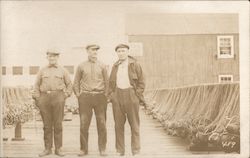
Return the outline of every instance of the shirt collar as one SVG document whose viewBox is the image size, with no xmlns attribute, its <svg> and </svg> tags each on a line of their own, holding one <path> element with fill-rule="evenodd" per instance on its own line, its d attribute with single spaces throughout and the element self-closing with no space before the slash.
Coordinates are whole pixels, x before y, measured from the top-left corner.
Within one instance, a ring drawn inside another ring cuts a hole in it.
<svg viewBox="0 0 250 158">
<path fill-rule="evenodd" d="M 88 61 L 92 63 L 96 63 L 97 62 L 97 58 L 94 58 L 88 57 Z"/>
<path fill-rule="evenodd" d="M 128 64 L 129 65 L 134 63 L 135 61 L 132 57 L 128 56 L 127 60 Z M 121 64 L 122 63 L 119 59 L 117 62 L 116 61 L 114 65 L 117 66 Z"/>
<path fill-rule="evenodd" d="M 120 61 L 118 62 L 122 65 L 128 65 L 128 57 L 126 60 Z"/>
<path fill-rule="evenodd" d="M 48 66 L 49 68 L 53 67 L 58 68 L 58 64 L 52 64 L 54 65 L 50 64 Z"/>
</svg>

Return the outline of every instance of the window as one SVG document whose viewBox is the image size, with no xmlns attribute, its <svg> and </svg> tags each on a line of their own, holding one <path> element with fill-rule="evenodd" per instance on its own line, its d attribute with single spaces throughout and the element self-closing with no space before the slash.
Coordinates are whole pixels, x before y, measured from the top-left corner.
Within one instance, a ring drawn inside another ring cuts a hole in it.
<svg viewBox="0 0 250 158">
<path fill-rule="evenodd" d="M 38 73 L 39 69 L 39 66 L 30 66 L 29 69 L 29 73 L 30 75 L 34 75 Z"/>
<path fill-rule="evenodd" d="M 70 74 L 74 74 L 74 66 L 64 66 L 64 67 Z"/>
<path fill-rule="evenodd" d="M 143 43 L 135 42 L 131 42 L 130 44 L 129 42 L 130 51 L 130 55 L 133 56 L 143 56 Z"/>
<path fill-rule="evenodd" d="M 234 45 L 233 36 L 217 36 L 217 52 L 218 58 L 233 58 L 234 56 Z"/>
<path fill-rule="evenodd" d="M 2 75 L 6 75 L 6 67 L 4 66 L 2 66 Z"/>
<path fill-rule="evenodd" d="M 15 66 L 11 69 L 13 69 L 13 75 L 22 75 L 23 73 L 23 67 L 21 66 Z"/>
<path fill-rule="evenodd" d="M 229 83 L 233 82 L 233 75 L 219 75 L 219 83 Z"/>
</svg>

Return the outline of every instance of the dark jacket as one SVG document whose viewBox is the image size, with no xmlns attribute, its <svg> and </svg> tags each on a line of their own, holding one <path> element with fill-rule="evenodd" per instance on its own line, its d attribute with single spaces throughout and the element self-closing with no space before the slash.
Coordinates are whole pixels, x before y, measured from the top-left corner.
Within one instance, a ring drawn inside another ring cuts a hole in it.
<svg viewBox="0 0 250 158">
<path fill-rule="evenodd" d="M 142 69 L 139 63 L 137 63 L 136 59 L 130 56 L 128 58 L 128 71 L 130 84 L 132 85 L 135 90 L 135 92 L 140 101 L 140 104 L 145 104 L 143 93 L 145 88 L 145 83 L 143 74 Z M 115 90 L 117 86 L 116 85 L 116 79 L 117 75 L 118 67 L 120 63 L 118 60 L 113 66 L 112 69 L 110 76 L 109 83 L 109 94 L 111 95 Z"/>
</svg>

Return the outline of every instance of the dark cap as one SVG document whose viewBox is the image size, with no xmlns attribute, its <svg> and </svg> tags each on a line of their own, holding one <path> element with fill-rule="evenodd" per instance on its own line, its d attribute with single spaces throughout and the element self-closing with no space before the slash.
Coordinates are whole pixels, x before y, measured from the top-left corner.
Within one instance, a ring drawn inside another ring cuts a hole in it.
<svg viewBox="0 0 250 158">
<path fill-rule="evenodd" d="M 51 54 L 56 55 L 60 55 L 60 52 L 58 50 L 54 49 L 48 49 L 46 53 L 47 55 Z"/>
<path fill-rule="evenodd" d="M 84 48 L 89 49 L 91 48 L 92 49 L 98 49 L 96 50 L 100 49 L 100 46 L 95 44 L 92 44 L 88 45 Z"/>
<path fill-rule="evenodd" d="M 120 44 L 115 47 L 115 51 L 117 51 L 117 49 L 121 48 L 125 48 L 129 49 L 129 46 L 125 44 Z"/>
</svg>

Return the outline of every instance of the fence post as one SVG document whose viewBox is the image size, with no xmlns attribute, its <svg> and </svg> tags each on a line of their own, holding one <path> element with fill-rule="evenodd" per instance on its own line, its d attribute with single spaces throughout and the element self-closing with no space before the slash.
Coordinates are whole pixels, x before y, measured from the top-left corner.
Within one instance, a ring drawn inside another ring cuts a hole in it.
<svg viewBox="0 0 250 158">
<path fill-rule="evenodd" d="M 16 124 L 15 131 L 15 138 L 12 138 L 12 141 L 22 141 L 26 138 L 22 138 L 22 131 L 21 122 L 19 122 Z"/>
</svg>

